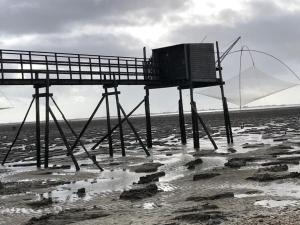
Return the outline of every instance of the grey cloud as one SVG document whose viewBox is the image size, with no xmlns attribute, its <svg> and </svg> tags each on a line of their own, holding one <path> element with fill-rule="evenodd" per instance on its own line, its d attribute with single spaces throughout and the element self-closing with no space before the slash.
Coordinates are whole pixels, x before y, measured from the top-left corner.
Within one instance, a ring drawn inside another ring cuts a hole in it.
<svg viewBox="0 0 300 225">
<path fill-rule="evenodd" d="M 160 20 L 163 16 L 185 7 L 185 2 L 180 0 L 166 0 L 162 1 L 158 0 L 125 0 L 51 0 L 29 0 L 25 1 L 21 0 L 1 0 L 0 3 L 1 8 L 0 13 L 0 34 L 15 34 L 38 33 L 48 33 L 68 30 L 73 26 L 77 24 L 85 24 L 120 25 L 153 23 Z"/>
</svg>

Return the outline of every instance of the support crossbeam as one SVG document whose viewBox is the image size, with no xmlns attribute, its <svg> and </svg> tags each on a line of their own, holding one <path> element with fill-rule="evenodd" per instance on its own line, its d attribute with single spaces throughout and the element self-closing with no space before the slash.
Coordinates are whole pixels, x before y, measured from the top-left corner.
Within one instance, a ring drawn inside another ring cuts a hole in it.
<svg viewBox="0 0 300 225">
<path fill-rule="evenodd" d="M 49 110 L 49 111 L 58 129 L 64 143 L 67 149 L 68 153 L 68 156 L 69 154 L 75 166 L 77 172 L 78 170 L 79 172 L 80 168 L 76 159 L 73 154 L 73 152 L 72 152 L 68 142 L 64 133 L 62 129 L 53 112 L 50 107 Z"/>
<path fill-rule="evenodd" d="M 75 131 L 72 127 L 68 120 L 67 120 L 65 116 L 56 102 L 52 96 L 51 99 L 57 109 L 61 115 L 64 121 L 76 139 L 77 137 L 78 139 L 78 136 Z M 84 144 L 80 139 L 79 142 L 82 147 L 86 153 L 88 157 L 89 158 L 90 158 L 97 167 L 102 171 L 104 171 L 103 169 L 96 160 L 95 157 L 92 157 L 86 148 Z"/>
<path fill-rule="evenodd" d="M 35 99 L 35 98 L 34 96 L 29 106 L 27 111 L 26 112 L 25 116 L 19 128 L 18 129 L 17 133 L 13 141 L 4 158 L 2 162 L 2 165 L 4 165 L 7 159 L 7 158 L 9 155 L 17 140 L 23 127 L 23 125 L 24 125 L 29 113 L 33 103 Z"/>
</svg>

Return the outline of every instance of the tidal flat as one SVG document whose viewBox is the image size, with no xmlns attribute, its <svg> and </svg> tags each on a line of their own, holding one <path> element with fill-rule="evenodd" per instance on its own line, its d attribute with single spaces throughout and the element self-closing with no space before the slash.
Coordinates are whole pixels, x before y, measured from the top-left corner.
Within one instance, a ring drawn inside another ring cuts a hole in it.
<svg viewBox="0 0 300 225">
<path fill-rule="evenodd" d="M 231 146 L 227 144 L 222 113 L 205 113 L 201 114 L 219 148 L 215 151 L 200 125 L 200 149 L 193 149 L 190 115 L 186 114 L 186 128 L 189 142 L 185 145 L 181 145 L 178 117 L 174 115 L 156 116 L 152 117 L 153 147 L 150 151 L 151 156 L 147 157 L 128 125 L 123 124 L 126 150 L 126 158 L 121 155 L 119 135 L 117 131 L 113 134 L 114 158 L 109 157 L 108 142 L 104 142 L 94 150 L 90 150 L 94 143 L 101 139 L 107 132 L 105 120 L 94 120 L 82 139 L 90 154 L 94 155 L 104 171 L 100 171 L 87 156 L 80 146 L 76 147 L 74 153 L 82 170 L 76 171 L 56 127 L 51 122 L 49 168 L 37 169 L 35 165 L 36 156 L 34 124 L 26 124 L 5 165 L 0 167 L 0 224 L 33 225 L 56 225 L 73 224 L 77 225 L 112 224 L 143 224 L 147 225 L 212 224 L 238 225 L 257 224 L 300 224 L 300 119 L 300 108 L 292 108 L 270 109 L 238 112 L 232 112 L 231 116 L 234 142 Z M 0 126 L 0 160 L 4 157 L 15 135 L 19 124 L 5 124 Z M 130 119 L 145 143 L 145 119 L 140 117 Z M 72 126 L 78 134 L 86 121 L 71 121 Z M 69 142 L 73 143 L 75 138 L 66 126 L 62 126 Z M 111 124 L 116 124 L 117 120 L 113 120 Z"/>
</svg>

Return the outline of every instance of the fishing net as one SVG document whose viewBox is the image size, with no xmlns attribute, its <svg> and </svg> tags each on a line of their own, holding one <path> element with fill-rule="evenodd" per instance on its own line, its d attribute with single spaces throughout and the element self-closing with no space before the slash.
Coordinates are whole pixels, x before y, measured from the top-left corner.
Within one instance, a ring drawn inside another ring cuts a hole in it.
<svg viewBox="0 0 300 225">
<path fill-rule="evenodd" d="M 225 94 L 227 101 L 241 107 L 246 105 L 257 100 L 271 95 L 298 85 L 297 83 L 282 80 L 266 74 L 254 66 L 252 66 L 242 71 L 240 75 L 235 76 L 225 82 L 224 89 Z M 221 99 L 220 87 L 215 86 L 213 87 L 209 87 L 201 90 L 197 93 L 217 99 Z"/>
</svg>

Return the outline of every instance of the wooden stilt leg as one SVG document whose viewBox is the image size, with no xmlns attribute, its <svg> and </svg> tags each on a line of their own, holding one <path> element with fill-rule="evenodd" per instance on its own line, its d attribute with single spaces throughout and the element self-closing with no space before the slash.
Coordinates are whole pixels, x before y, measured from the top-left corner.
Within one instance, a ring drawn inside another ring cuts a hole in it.
<svg viewBox="0 0 300 225">
<path fill-rule="evenodd" d="M 136 137 L 139 142 L 139 144 L 140 144 L 147 155 L 148 156 L 150 156 L 150 153 L 149 152 L 143 143 L 141 139 L 138 134 L 138 133 L 132 124 L 129 120 L 128 117 L 125 112 L 121 105 L 119 105 L 120 108 L 127 122 L 131 128 Z"/>
<path fill-rule="evenodd" d="M 195 101 L 194 103 L 193 93 L 193 89 L 194 88 L 190 87 L 190 92 L 191 108 L 192 124 L 193 134 L 193 138 L 194 148 L 198 149 L 200 146 L 199 140 L 199 136 L 198 121 L 194 109 L 197 113 L 197 109 Z"/>
<path fill-rule="evenodd" d="M 120 140 L 121 146 L 122 156 L 126 156 L 124 140 L 123 131 L 121 115 L 121 113 L 119 105 L 120 103 L 119 104 L 119 99 L 117 89 L 117 87 L 115 87 L 115 93 L 117 109 L 118 118 L 119 128 Z"/>
<path fill-rule="evenodd" d="M 115 130 L 119 127 L 119 124 L 116 125 L 112 128 L 110 133 L 108 133 L 103 137 L 91 148 L 92 150 L 96 149 L 99 145 L 100 144 Z M 121 124 L 125 122 L 144 102 L 144 98 L 128 115 L 127 113 L 127 116 L 121 120 Z"/>
<path fill-rule="evenodd" d="M 57 104 L 53 97 L 51 97 L 52 100 L 57 109 L 60 113 L 64 121 L 67 125 L 68 127 L 71 131 L 75 138 L 78 138 L 78 136 L 75 131 L 72 127 L 68 120 L 67 120 L 65 116 Z M 96 159 L 96 158 L 91 155 L 90 154 L 84 145 L 84 144 L 80 139 L 79 142 L 82 147 L 86 153 L 87 155 L 93 162 L 101 171 L 104 171 L 102 167 L 99 164 Z"/>
<path fill-rule="evenodd" d="M 45 104 L 45 136 L 44 138 L 45 146 L 44 165 L 44 168 L 48 168 L 49 158 L 49 74 L 46 74 L 47 78 L 46 79 L 46 87 Z"/>
<path fill-rule="evenodd" d="M 75 166 L 77 172 L 78 170 L 79 172 L 80 168 L 76 159 L 73 154 L 73 152 L 72 152 L 69 144 L 64 133 L 55 116 L 53 112 L 49 106 L 49 111 L 58 129 L 64 143 L 67 149 L 69 155 L 70 155 L 73 162 Z"/>
<path fill-rule="evenodd" d="M 27 118 L 29 112 L 35 99 L 35 97 L 33 97 L 33 98 L 26 113 L 24 118 L 19 128 L 18 129 L 17 133 L 12 143 L 5 156 L 5 157 L 2 162 L 2 165 L 4 165 L 7 159 L 7 158 L 9 155 L 19 136 L 20 133 Z"/>
<path fill-rule="evenodd" d="M 105 86 L 104 90 L 105 88 L 105 93 L 106 107 L 107 123 L 107 129 L 109 134 L 110 132 L 110 135 L 108 137 L 109 149 L 109 153 L 110 157 L 113 157 L 113 152 L 112 139 L 111 130 L 110 117 L 109 102 L 109 98 L 107 89 Z"/>
<path fill-rule="evenodd" d="M 182 95 L 182 91 L 179 87 L 179 96 L 180 98 L 178 103 L 179 109 L 179 121 L 181 137 L 181 142 L 182 144 L 186 144 L 186 135 L 185 124 L 184 113 L 183 106 Z"/>
<path fill-rule="evenodd" d="M 35 93 L 36 113 L 36 163 L 38 168 L 42 167 L 41 166 L 41 142 L 40 137 L 41 139 L 40 130 L 40 115 L 39 94 L 39 87 L 37 86 L 35 86 Z"/>
<path fill-rule="evenodd" d="M 145 98 L 145 107 L 146 121 L 146 125 L 147 141 L 147 146 L 148 148 L 152 148 L 152 137 L 151 120 L 150 110 L 149 95 L 149 90 L 146 86 L 145 88 L 146 93 Z"/>
</svg>

